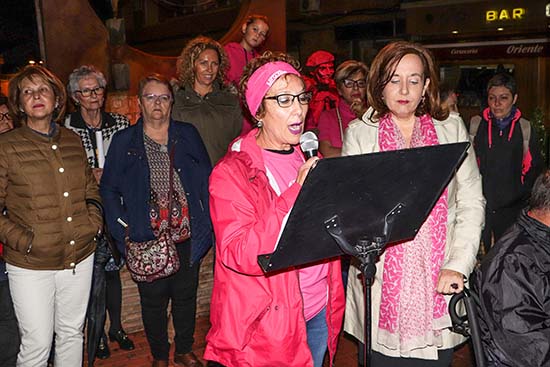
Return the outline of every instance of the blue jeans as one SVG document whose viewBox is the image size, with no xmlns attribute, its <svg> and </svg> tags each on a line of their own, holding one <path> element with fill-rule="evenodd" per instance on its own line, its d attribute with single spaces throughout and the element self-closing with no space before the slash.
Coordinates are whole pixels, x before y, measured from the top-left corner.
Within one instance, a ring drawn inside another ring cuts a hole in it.
<svg viewBox="0 0 550 367">
<path fill-rule="evenodd" d="M 326 320 L 326 306 L 318 314 L 308 321 L 306 322 L 307 338 L 308 343 L 313 359 L 314 367 L 322 367 L 324 356 L 327 350 L 328 334 L 328 328 Z"/>
</svg>

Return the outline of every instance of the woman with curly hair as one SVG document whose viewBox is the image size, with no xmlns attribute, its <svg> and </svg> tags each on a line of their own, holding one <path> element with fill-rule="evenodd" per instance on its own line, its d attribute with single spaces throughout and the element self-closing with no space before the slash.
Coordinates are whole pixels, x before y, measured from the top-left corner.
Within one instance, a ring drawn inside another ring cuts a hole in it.
<svg viewBox="0 0 550 367">
<path fill-rule="evenodd" d="M 211 306 L 211 328 L 206 338 L 207 342 L 204 358 L 227 367 L 265 367 L 272 366 L 321 367 L 328 348 L 331 362 L 334 355 L 344 311 L 344 297 L 339 259 L 331 259 L 290 269 L 266 276 L 258 264 L 257 255 L 272 252 L 285 221 L 310 170 L 318 158 L 307 159 L 298 146 L 311 97 L 299 72 L 297 61 L 286 55 L 266 53 L 247 64 L 241 82 L 241 93 L 244 105 L 256 119 L 258 127 L 243 135 L 232 144 L 227 154 L 214 169 L 210 177 L 210 209 L 216 240 L 215 270 Z M 308 243 L 297 242 L 296 246 L 308 246 Z"/>
<path fill-rule="evenodd" d="M 177 69 L 178 79 L 174 86 L 175 94 L 175 99 L 172 111 L 172 119 L 189 122 L 197 128 L 206 146 L 210 158 L 213 165 L 226 153 L 228 144 L 240 133 L 243 119 L 237 96 L 229 92 L 224 84 L 225 74 L 228 67 L 228 61 L 226 53 L 218 42 L 210 38 L 200 36 L 191 40 L 183 50 L 177 62 Z"/>
</svg>

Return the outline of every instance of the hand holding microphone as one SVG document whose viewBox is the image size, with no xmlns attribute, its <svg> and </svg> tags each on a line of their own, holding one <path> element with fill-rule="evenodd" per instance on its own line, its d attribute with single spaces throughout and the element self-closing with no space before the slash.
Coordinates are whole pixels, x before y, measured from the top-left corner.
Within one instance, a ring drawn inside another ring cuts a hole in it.
<svg viewBox="0 0 550 367">
<path fill-rule="evenodd" d="M 300 146 L 306 157 L 307 161 L 301 166 L 299 170 L 298 175 L 296 182 L 303 186 L 306 177 L 309 172 L 315 165 L 319 159 L 318 155 L 317 157 L 319 143 L 316 134 L 310 131 L 309 131 L 303 134 L 300 138 Z"/>
</svg>

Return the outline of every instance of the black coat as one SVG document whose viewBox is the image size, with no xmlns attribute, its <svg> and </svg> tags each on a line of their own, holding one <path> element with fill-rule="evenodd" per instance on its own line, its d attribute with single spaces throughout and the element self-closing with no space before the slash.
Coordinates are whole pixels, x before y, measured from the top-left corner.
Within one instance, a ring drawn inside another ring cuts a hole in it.
<svg viewBox="0 0 550 367">
<path fill-rule="evenodd" d="M 477 272 L 476 286 L 480 299 L 479 315 L 485 354 L 489 361 L 489 366 L 550 366 L 550 228 L 523 212 L 513 226 L 504 234 L 487 255 Z"/>
</svg>

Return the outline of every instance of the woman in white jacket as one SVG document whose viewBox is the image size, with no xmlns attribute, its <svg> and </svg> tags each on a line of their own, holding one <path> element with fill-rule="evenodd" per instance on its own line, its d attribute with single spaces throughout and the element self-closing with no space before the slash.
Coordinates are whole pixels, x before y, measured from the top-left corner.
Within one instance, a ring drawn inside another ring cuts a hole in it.
<svg viewBox="0 0 550 367">
<path fill-rule="evenodd" d="M 483 222 L 485 201 L 482 194 L 481 179 L 472 148 L 413 240 L 404 243 L 389 246 L 378 262 L 376 278 L 372 288 L 372 345 L 373 353 L 371 366 L 450 366 L 453 348 L 463 340 L 459 335 L 451 332 L 446 295 L 462 291 L 465 280 L 474 268 Z M 368 100 L 371 107 L 360 120 L 353 122 L 345 132 L 342 155 L 351 155 L 468 141 L 468 134 L 460 117 L 451 116 L 439 104 L 437 72 L 432 55 L 423 46 L 401 41 L 387 45 L 374 59 L 369 73 Z M 358 268 L 351 267 L 349 275 L 344 329 L 363 343 L 363 291 Z"/>
</svg>

